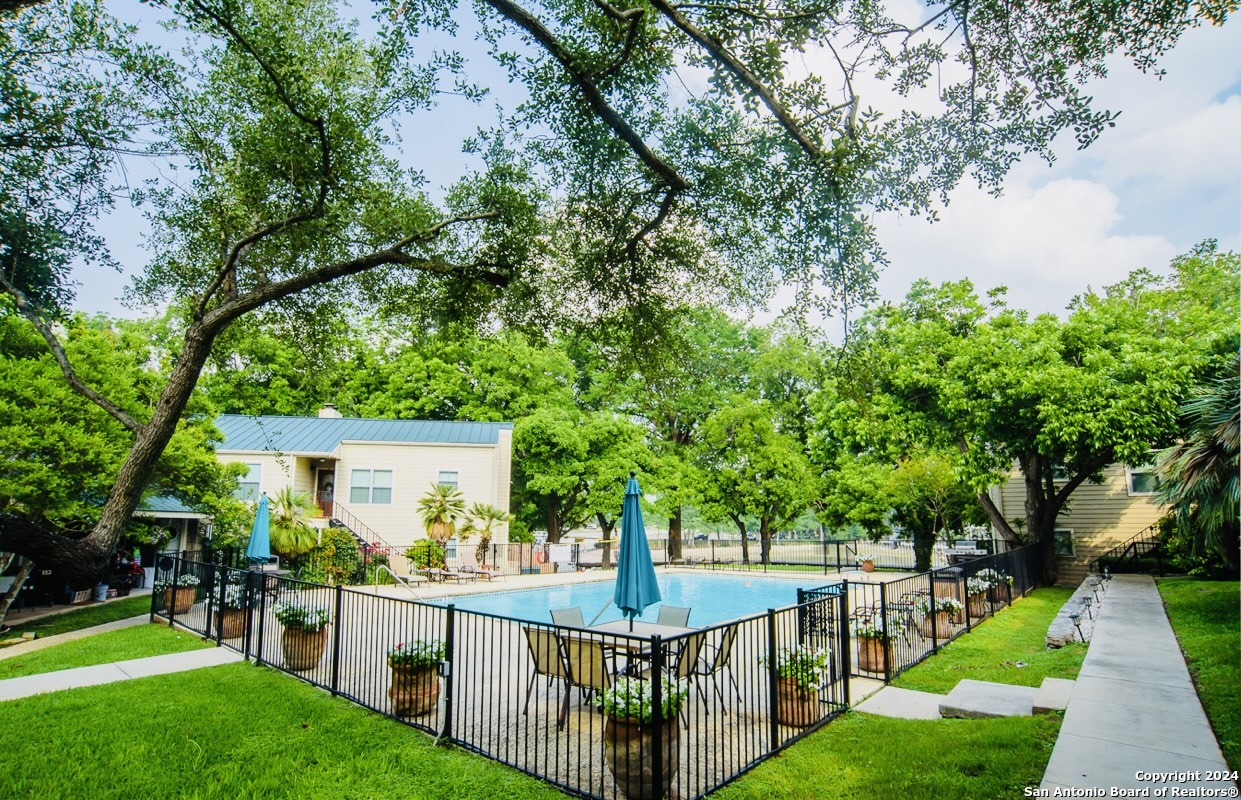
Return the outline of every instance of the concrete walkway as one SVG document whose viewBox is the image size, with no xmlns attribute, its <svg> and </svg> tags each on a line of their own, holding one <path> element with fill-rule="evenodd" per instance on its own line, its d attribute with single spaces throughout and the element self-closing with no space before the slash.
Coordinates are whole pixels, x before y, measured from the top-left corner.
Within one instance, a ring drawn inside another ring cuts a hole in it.
<svg viewBox="0 0 1241 800">
<path fill-rule="evenodd" d="M 1149 576 L 1123 575 L 1112 578 L 1084 663 L 1070 697 L 1064 720 L 1041 786 L 1053 796 L 1056 789 L 1149 790 L 1154 797 L 1159 789 L 1200 787 L 1221 790 L 1236 789 L 1232 781 L 1207 780 L 1209 772 L 1229 770 L 1200 703 L 1153 580 Z"/>
<path fill-rule="evenodd" d="M 0 701 L 11 700 L 67 689 L 77 688 L 227 664 L 243 660 L 241 655 L 227 648 L 211 648 L 38 674 L 0 681 Z"/>
</svg>

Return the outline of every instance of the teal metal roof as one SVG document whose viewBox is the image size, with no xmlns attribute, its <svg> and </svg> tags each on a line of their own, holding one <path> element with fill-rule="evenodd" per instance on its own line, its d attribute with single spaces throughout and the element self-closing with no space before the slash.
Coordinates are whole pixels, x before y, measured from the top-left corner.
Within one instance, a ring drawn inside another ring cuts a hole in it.
<svg viewBox="0 0 1241 800">
<path fill-rule="evenodd" d="M 135 513 L 145 515 L 165 513 L 174 513 L 191 514 L 196 512 L 174 497 L 164 496 L 153 496 L 142 501 Z"/>
<path fill-rule="evenodd" d="M 512 423 L 462 422 L 407 420 L 233 415 L 228 413 L 217 418 L 216 425 L 225 437 L 218 450 L 269 451 L 296 453 L 330 454 L 344 441 L 450 444 L 497 444 L 500 430 L 512 430 Z"/>
</svg>

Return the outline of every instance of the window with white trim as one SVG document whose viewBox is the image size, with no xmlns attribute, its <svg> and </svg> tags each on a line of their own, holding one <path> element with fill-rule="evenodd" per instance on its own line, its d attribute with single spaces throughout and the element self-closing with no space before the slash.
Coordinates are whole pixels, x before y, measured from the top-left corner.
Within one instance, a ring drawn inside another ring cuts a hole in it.
<svg viewBox="0 0 1241 800">
<path fill-rule="evenodd" d="M 1075 555 L 1075 543 L 1072 529 L 1054 529 L 1054 541 L 1053 545 L 1054 555 L 1071 557 Z"/>
<path fill-rule="evenodd" d="M 451 486 L 455 488 L 459 488 L 459 471 L 453 470 L 439 470 L 437 483 Z"/>
<path fill-rule="evenodd" d="M 355 504 L 392 504 L 392 482 L 393 474 L 391 470 L 353 469 L 351 473 L 350 490 L 350 503 Z"/>
<path fill-rule="evenodd" d="M 1153 463 L 1148 462 L 1142 465 L 1132 466 L 1126 466 L 1127 488 L 1129 496 L 1139 496 L 1152 495 L 1160 488 L 1160 480 L 1155 471 Z"/>
<path fill-rule="evenodd" d="M 247 473 L 238 479 L 238 485 L 235 494 L 238 499 L 245 501 L 256 501 L 260 498 L 261 476 L 261 463 L 246 463 Z"/>
</svg>

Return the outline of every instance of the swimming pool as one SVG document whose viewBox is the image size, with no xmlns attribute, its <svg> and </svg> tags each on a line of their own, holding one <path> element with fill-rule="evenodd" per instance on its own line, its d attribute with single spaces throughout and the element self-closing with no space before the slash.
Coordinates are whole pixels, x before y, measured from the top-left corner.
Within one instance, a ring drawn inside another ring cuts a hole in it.
<svg viewBox="0 0 1241 800">
<path fill-rule="evenodd" d="M 696 627 L 719 623 L 764 612 L 769 608 L 780 608 L 794 605 L 797 600 L 797 588 L 812 588 L 825 585 L 828 581 L 822 574 L 795 578 L 778 578 L 707 574 L 668 573 L 659 575 L 659 584 L 664 604 L 692 608 L 690 623 Z M 605 581 L 474 595 L 460 595 L 435 601 L 443 605 L 451 603 L 458 608 L 537 622 L 551 622 L 550 609 L 580 606 L 588 623 L 612 598 L 616 584 L 609 580 Z M 605 622 L 620 619 L 622 614 L 613 605 L 609 605 L 597 622 Z M 661 604 L 656 604 L 647 608 L 639 619 L 655 621 Z"/>
</svg>

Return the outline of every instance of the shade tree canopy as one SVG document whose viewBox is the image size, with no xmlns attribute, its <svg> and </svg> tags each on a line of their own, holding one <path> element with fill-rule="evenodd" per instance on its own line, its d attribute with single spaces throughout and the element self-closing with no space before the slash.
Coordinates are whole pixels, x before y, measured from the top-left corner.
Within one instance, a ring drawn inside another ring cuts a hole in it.
<svg viewBox="0 0 1241 800">
<path fill-rule="evenodd" d="M 867 218 L 868 209 L 931 210 L 933 199 L 967 176 L 993 186 L 1022 153 L 1047 153 L 1057 132 L 1070 129 L 1084 145 L 1111 121 L 1079 89 L 1117 51 L 1148 67 L 1190 24 L 1223 22 L 1228 7 L 1157 3 L 1109 7 L 972 3 L 928 8 L 924 19 L 902 22 L 871 2 L 826 7 L 641 3 L 636 6 L 484 0 L 469 10 L 445 1 L 375 3 L 373 25 L 353 25 L 327 0 L 152 0 L 145 8 L 174 31 L 178 47 L 164 51 L 108 19 L 101 3 L 16 1 L 0 8 L 3 106 L 21 110 L 0 120 L 0 287 L 55 354 L 66 382 L 125 427 L 132 439 L 95 524 L 85 536 L 71 536 L 19 514 L 0 517 L 0 548 L 21 552 L 84 582 L 104 571 L 125 525 L 175 431 L 219 336 L 245 315 L 273 308 L 317 317 L 352 303 L 410 304 L 424 314 L 531 321 L 555 307 L 577 325 L 605 318 L 637 329 L 686 297 L 761 298 L 779 281 L 827 285 L 829 303 L 864 293 L 880 256 Z M 110 175 L 120 156 L 137 151 L 167 159 L 170 167 L 133 194 L 145 202 L 153 226 L 151 261 L 133 289 L 136 300 L 170 303 L 185 320 L 165 381 L 147 415 L 134 415 L 79 379 L 53 324 L 71 300 L 66 264 L 98 250 L 93 223 L 112 200 Z M 469 12 L 492 56 L 530 98 L 466 144 L 481 165 L 432 198 L 417 171 L 393 158 L 400 121 L 428 120 L 443 90 L 479 98 L 482 88 L 458 52 L 425 50 L 424 36 L 454 32 Z M 901 96 L 935 87 L 933 110 L 881 116 L 865 106 L 854 85 L 869 70 Z M 703 71 L 707 87 L 687 98 L 668 90 L 684 67 Z M 803 52 L 829 73 L 797 70 Z"/>
</svg>

